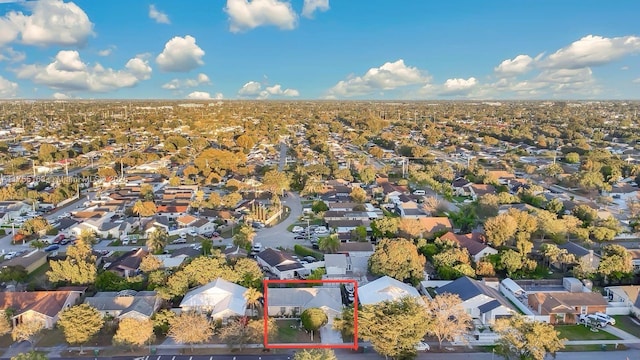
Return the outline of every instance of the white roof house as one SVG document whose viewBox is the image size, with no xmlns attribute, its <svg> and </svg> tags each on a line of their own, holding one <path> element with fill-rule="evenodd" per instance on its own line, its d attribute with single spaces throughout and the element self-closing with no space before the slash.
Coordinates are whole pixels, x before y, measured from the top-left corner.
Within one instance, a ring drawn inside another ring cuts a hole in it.
<svg viewBox="0 0 640 360">
<path fill-rule="evenodd" d="M 384 276 L 374 281 L 368 283 L 358 288 L 358 297 L 361 304 L 364 305 L 375 304 L 384 301 L 394 301 L 399 300 L 404 297 L 409 296 L 417 298 L 420 302 L 424 302 L 416 288 L 410 285 L 401 282 L 388 276 Z"/>
<path fill-rule="evenodd" d="M 247 309 L 247 305 L 244 296 L 247 288 L 241 286 L 227 281 L 221 278 L 219 278 L 214 281 L 206 285 L 193 289 L 187 293 L 180 304 L 183 311 L 211 312 L 212 319 L 220 319 L 235 316 L 244 316 Z"/>
<path fill-rule="evenodd" d="M 324 258 L 325 262 L 326 273 L 328 276 L 337 275 L 345 275 L 347 271 L 351 271 L 351 262 L 349 257 L 345 254 L 326 254 Z"/>
</svg>

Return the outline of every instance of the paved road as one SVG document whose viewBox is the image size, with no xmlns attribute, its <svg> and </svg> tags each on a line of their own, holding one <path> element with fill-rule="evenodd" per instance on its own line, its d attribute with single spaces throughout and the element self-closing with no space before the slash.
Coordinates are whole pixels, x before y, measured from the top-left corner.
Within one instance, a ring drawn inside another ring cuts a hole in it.
<svg viewBox="0 0 640 360">
<path fill-rule="evenodd" d="M 288 192 L 286 197 L 282 197 L 282 203 L 290 209 L 289 217 L 275 226 L 258 230 L 254 242 L 258 242 L 262 243 L 263 247 L 272 247 L 274 248 L 280 246 L 286 248 L 293 248 L 294 244 L 310 245 L 309 241 L 298 241 L 294 240 L 294 234 L 288 231 L 287 228 L 291 225 L 297 222 L 297 220 L 302 214 L 302 207 L 301 200 L 298 194 L 293 192 Z"/>
<path fill-rule="evenodd" d="M 280 143 L 279 164 L 278 169 L 280 172 L 283 172 L 285 168 L 286 164 L 287 152 L 287 144 L 283 141 L 281 142 Z"/>
</svg>

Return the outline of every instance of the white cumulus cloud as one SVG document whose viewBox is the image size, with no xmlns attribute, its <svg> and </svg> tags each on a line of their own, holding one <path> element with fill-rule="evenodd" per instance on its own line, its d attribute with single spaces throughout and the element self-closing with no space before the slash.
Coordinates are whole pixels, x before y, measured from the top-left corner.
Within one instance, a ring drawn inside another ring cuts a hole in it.
<svg viewBox="0 0 640 360">
<path fill-rule="evenodd" d="M 626 55 L 640 52 L 640 37 L 634 36 L 629 36 L 609 38 L 592 35 L 588 35 L 559 50 L 545 58 L 542 63 L 545 67 L 573 69 L 606 64 L 621 58 Z"/>
<path fill-rule="evenodd" d="M 467 93 L 479 84 L 475 77 L 471 77 L 467 79 L 459 78 L 454 78 L 446 80 L 443 86 L 443 94 L 462 94 Z"/>
<path fill-rule="evenodd" d="M 167 14 L 160 11 L 156 8 L 154 4 L 150 4 L 152 5 L 149 5 L 149 17 L 154 20 L 158 23 L 165 24 L 170 24 L 170 22 L 169 18 Z"/>
<path fill-rule="evenodd" d="M 187 95 L 188 100 L 189 99 L 200 100 L 205 100 L 212 99 L 210 93 L 206 92 L 199 91 L 195 91 Z"/>
<path fill-rule="evenodd" d="M 229 28 L 231 32 L 240 32 L 250 30 L 260 26 L 272 25 L 284 30 L 290 30 L 296 27 L 298 18 L 291 5 L 288 1 L 272 0 L 227 0 L 225 10 L 229 17 L 230 24 Z"/>
<path fill-rule="evenodd" d="M 493 70 L 498 74 L 502 76 L 511 76 L 518 75 L 526 73 L 531 70 L 534 61 L 535 60 L 528 55 L 518 55 L 513 59 L 509 59 L 505 60 L 498 66 Z"/>
<path fill-rule="evenodd" d="M 122 71 L 104 67 L 97 63 L 91 67 L 82 61 L 78 51 L 59 51 L 54 61 L 46 65 L 33 64 L 23 65 L 15 70 L 17 77 L 21 79 L 28 79 L 37 84 L 45 85 L 52 89 L 66 91 L 79 91 L 106 92 L 126 87 L 133 87 L 141 81 L 149 78 L 152 70 L 147 61 L 137 57 L 129 60 Z"/>
<path fill-rule="evenodd" d="M 250 81 L 245 84 L 242 87 L 238 92 L 238 95 L 242 97 L 255 97 L 258 99 L 266 99 L 272 96 L 299 97 L 299 91 L 295 89 L 291 89 L 289 88 L 283 89 L 280 84 L 276 84 L 272 86 L 268 86 L 263 89 L 261 84 L 255 81 Z"/>
<path fill-rule="evenodd" d="M 161 88 L 168 90 L 178 90 L 184 88 L 191 88 L 196 87 L 200 85 L 207 84 L 211 84 L 209 77 L 203 73 L 199 73 L 195 79 L 187 79 L 181 80 L 177 79 L 173 79 L 167 83 L 163 84 Z"/>
<path fill-rule="evenodd" d="M 379 67 L 370 69 L 362 76 L 352 77 L 339 82 L 329 90 L 329 96 L 341 96 L 345 97 L 365 95 L 373 93 L 382 90 L 392 90 L 403 86 L 427 83 L 430 79 L 424 72 L 415 67 L 406 66 L 402 58 L 394 62 L 388 62 Z"/>
<path fill-rule="evenodd" d="M 171 72 L 187 72 L 203 65 L 202 57 L 206 54 L 196 43 L 196 39 L 189 35 L 183 37 L 177 36 L 168 41 L 165 45 L 163 52 L 157 56 L 156 61 L 162 71 Z"/>
<path fill-rule="evenodd" d="M 102 57 L 106 57 L 111 55 L 114 49 L 117 47 L 112 45 L 107 48 L 98 51 L 98 55 Z"/>
<path fill-rule="evenodd" d="M 52 93 L 52 97 L 57 100 L 64 100 L 71 99 L 72 97 L 64 93 L 56 92 L 53 95 Z"/>
<path fill-rule="evenodd" d="M 29 45 L 47 46 L 51 45 L 76 46 L 84 46 L 88 38 L 93 35 L 93 24 L 85 12 L 73 2 L 66 3 L 61 0 L 48 0 L 44 1 L 24 2 L 24 6 L 31 11 L 30 15 L 17 11 L 11 11 L 0 19 L 0 44 L 11 42 L 18 39 L 23 43 Z"/>
<path fill-rule="evenodd" d="M 18 84 L 14 82 L 12 82 L 0 76 L 0 98 L 11 98 L 16 96 L 18 88 Z"/>
<path fill-rule="evenodd" d="M 329 10 L 329 0 L 304 0 L 302 14 L 303 17 L 312 18 L 315 11 L 325 12 Z"/>
</svg>

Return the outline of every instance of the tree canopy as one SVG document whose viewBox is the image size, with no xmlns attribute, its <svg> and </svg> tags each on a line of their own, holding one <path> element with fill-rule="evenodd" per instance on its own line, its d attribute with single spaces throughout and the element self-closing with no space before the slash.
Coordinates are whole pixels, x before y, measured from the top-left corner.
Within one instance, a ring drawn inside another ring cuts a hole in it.
<svg viewBox="0 0 640 360">
<path fill-rule="evenodd" d="M 416 284 L 424 278 L 424 268 L 426 260 L 423 256 L 419 254 L 416 246 L 411 242 L 405 239 L 400 238 L 396 239 L 383 239 L 377 245 L 374 253 L 369 260 L 369 268 L 372 274 L 377 275 L 386 275 L 401 281 L 407 281 Z"/>
<path fill-rule="evenodd" d="M 555 354 L 559 350 L 564 348 L 564 339 L 559 338 L 559 332 L 554 329 L 553 325 L 542 322 L 534 321 L 529 320 L 520 315 L 511 316 L 513 317 L 497 319 L 493 327 L 494 330 L 500 337 L 497 343 L 496 352 L 508 358 L 513 357 L 520 359 L 543 360 L 547 353 Z"/>
</svg>

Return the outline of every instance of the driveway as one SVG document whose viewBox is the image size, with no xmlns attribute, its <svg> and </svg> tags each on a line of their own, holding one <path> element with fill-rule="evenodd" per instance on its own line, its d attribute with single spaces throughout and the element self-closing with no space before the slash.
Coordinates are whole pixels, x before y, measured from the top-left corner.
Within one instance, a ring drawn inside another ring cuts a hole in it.
<svg viewBox="0 0 640 360">
<path fill-rule="evenodd" d="M 600 330 L 607 332 L 624 340 L 638 340 L 638 338 L 633 335 L 618 328 L 614 326 L 609 325 L 605 327 Z"/>
</svg>

